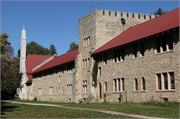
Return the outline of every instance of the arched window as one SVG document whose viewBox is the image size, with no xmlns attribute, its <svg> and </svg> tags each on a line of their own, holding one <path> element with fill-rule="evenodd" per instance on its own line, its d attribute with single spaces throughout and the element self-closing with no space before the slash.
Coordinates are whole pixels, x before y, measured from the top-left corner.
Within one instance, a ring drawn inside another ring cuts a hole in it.
<svg viewBox="0 0 180 119">
<path fill-rule="evenodd" d="M 105 82 L 105 92 L 107 92 L 107 82 Z"/>
<path fill-rule="evenodd" d="M 145 90 L 145 80 L 143 76 L 142 81 L 142 90 Z"/>
<path fill-rule="evenodd" d="M 136 78 L 135 79 L 135 90 L 138 90 L 138 82 Z"/>
</svg>

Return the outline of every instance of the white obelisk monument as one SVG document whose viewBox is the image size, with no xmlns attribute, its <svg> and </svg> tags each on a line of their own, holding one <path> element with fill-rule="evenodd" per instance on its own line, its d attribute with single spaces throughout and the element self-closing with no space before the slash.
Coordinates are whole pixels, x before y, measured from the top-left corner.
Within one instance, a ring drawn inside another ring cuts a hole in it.
<svg viewBox="0 0 180 119">
<path fill-rule="evenodd" d="M 27 94 L 26 87 L 27 89 L 26 83 L 28 79 L 27 80 L 26 67 L 25 63 L 26 61 L 26 31 L 24 29 L 24 25 L 23 28 L 21 37 L 21 41 L 20 56 L 20 66 L 19 70 L 20 68 L 19 72 L 20 76 L 18 84 L 17 92 L 19 96 L 20 99 L 27 99 Z"/>
</svg>

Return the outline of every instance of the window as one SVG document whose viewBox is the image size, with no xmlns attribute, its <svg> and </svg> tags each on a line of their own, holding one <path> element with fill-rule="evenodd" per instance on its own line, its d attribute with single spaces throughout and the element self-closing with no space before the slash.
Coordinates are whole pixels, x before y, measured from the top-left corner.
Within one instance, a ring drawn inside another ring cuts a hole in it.
<svg viewBox="0 0 180 119">
<path fill-rule="evenodd" d="M 106 93 L 107 91 L 107 82 L 105 82 L 104 87 Z"/>
<path fill-rule="evenodd" d="M 87 68 L 87 59 L 85 59 L 85 68 Z"/>
<path fill-rule="evenodd" d="M 64 66 L 62 66 L 61 69 L 62 73 L 64 73 Z"/>
<path fill-rule="evenodd" d="M 161 86 L 161 74 L 157 74 L 158 80 L 158 89 L 161 90 L 162 89 Z"/>
<path fill-rule="evenodd" d="M 68 92 L 68 94 L 72 94 L 72 84 L 67 84 Z"/>
<path fill-rule="evenodd" d="M 117 56 L 118 52 L 116 50 L 114 53 L 115 58 L 114 56 L 115 62 L 119 61 L 118 60 L 118 54 Z"/>
<path fill-rule="evenodd" d="M 53 69 L 52 69 L 48 72 L 50 72 L 50 77 L 53 77 Z"/>
<path fill-rule="evenodd" d="M 83 80 L 83 82 L 84 94 L 88 93 L 87 92 L 87 80 Z"/>
<path fill-rule="evenodd" d="M 86 47 L 90 45 L 90 36 L 86 37 L 88 38 L 84 38 L 83 45 L 83 47 Z"/>
<path fill-rule="evenodd" d="M 115 86 L 114 90 L 116 93 L 117 89 L 116 78 L 115 80 L 114 78 L 114 88 Z"/>
<path fill-rule="evenodd" d="M 175 89 L 174 78 L 174 73 L 172 72 L 168 74 L 170 75 L 170 76 L 171 88 L 171 89 Z"/>
<path fill-rule="evenodd" d="M 124 61 L 124 48 L 120 48 L 122 49 L 117 50 L 114 52 L 114 56 L 115 62 Z"/>
<path fill-rule="evenodd" d="M 101 67 L 99 67 L 98 70 L 98 76 L 101 77 Z"/>
<path fill-rule="evenodd" d="M 165 52 L 171 50 L 173 50 L 173 36 L 171 33 L 169 36 L 165 36 L 161 38 L 158 38 L 156 42 L 157 42 L 156 45 L 157 43 L 156 47 L 157 53 Z"/>
<path fill-rule="evenodd" d="M 117 79 L 118 85 L 118 91 L 120 91 L 120 79 Z"/>
<path fill-rule="evenodd" d="M 163 37 L 162 42 L 163 46 L 162 49 L 163 47 L 163 51 L 167 51 L 166 46 L 166 37 Z"/>
<path fill-rule="evenodd" d="M 142 81 L 142 90 L 145 90 L 145 80 L 143 76 Z"/>
<path fill-rule="evenodd" d="M 41 88 L 38 88 L 38 95 L 41 96 Z"/>
<path fill-rule="evenodd" d="M 107 64 L 107 54 L 105 52 L 104 57 L 104 64 Z"/>
<path fill-rule="evenodd" d="M 138 82 L 136 78 L 135 79 L 135 89 L 137 92 L 138 88 Z"/>
<path fill-rule="evenodd" d="M 120 92 L 124 91 L 124 78 L 117 78 L 119 79 L 114 79 L 113 82 L 113 86 L 114 84 L 113 88 L 114 92 Z"/>
<path fill-rule="evenodd" d="M 144 42 L 142 42 L 141 45 L 141 52 L 140 50 L 141 57 L 144 56 Z"/>
<path fill-rule="evenodd" d="M 174 35 L 170 34 L 168 40 L 168 44 L 169 50 L 173 50 L 173 36 Z"/>
<path fill-rule="evenodd" d="M 157 42 L 157 47 L 156 50 L 157 48 L 157 53 L 161 52 L 160 51 L 160 39 L 158 37 L 156 44 Z"/>
<path fill-rule="evenodd" d="M 160 90 L 168 90 L 175 89 L 174 73 L 175 72 L 168 72 L 166 73 L 162 73 L 156 74 L 157 76 L 157 83 L 158 81 L 157 86 L 158 84 L 157 89 Z"/>
<path fill-rule="evenodd" d="M 58 91 L 59 94 L 61 91 L 59 86 Z"/>
<path fill-rule="evenodd" d="M 67 69 L 68 73 L 72 73 L 72 70 L 74 66 L 73 67 L 74 63 L 70 62 L 72 63 L 67 64 Z"/>
<path fill-rule="evenodd" d="M 167 77 L 167 73 L 163 73 L 164 83 L 164 89 L 168 89 L 168 84 Z"/>
<path fill-rule="evenodd" d="M 122 91 L 126 90 L 124 88 L 124 78 L 121 78 L 122 84 L 121 82 L 122 90 Z"/>
<path fill-rule="evenodd" d="M 84 63 L 85 63 L 83 58 L 83 69 L 84 67 L 85 69 L 85 64 Z"/>
<path fill-rule="evenodd" d="M 134 51 L 133 58 L 137 58 L 137 45 L 135 43 L 134 47 Z"/>
<path fill-rule="evenodd" d="M 53 95 L 53 87 L 51 87 L 53 86 L 49 87 L 49 95 Z"/>
<path fill-rule="evenodd" d="M 124 48 L 123 48 L 121 49 L 120 50 L 120 61 L 124 61 Z"/>
<path fill-rule="evenodd" d="M 90 62 L 89 58 L 85 59 L 83 59 L 83 68 L 89 68 Z"/>
</svg>

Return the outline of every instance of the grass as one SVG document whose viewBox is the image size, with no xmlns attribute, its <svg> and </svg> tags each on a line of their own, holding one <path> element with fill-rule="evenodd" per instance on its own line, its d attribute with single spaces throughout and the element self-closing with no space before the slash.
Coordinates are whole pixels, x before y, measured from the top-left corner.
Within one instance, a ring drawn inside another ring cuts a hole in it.
<svg viewBox="0 0 180 119">
<path fill-rule="evenodd" d="M 81 104 L 67 104 L 67 106 L 77 107 L 88 108 L 94 109 L 109 110 L 113 111 L 122 112 L 130 114 L 135 114 L 148 116 L 155 117 L 175 118 L 177 118 L 179 117 L 179 103 L 177 102 L 169 102 L 169 104 L 168 105 L 165 101 L 164 103 L 156 102 L 160 104 L 157 106 L 153 105 L 154 104 L 148 105 L 148 103 L 124 103 L 126 104 L 120 103 L 95 103 L 83 105 Z"/>
<path fill-rule="evenodd" d="M 117 115 L 114 115 L 97 112 L 87 111 L 82 110 L 66 109 L 56 107 L 42 106 L 36 106 L 13 103 L 1 103 L 1 118 L 131 118 L 129 117 Z"/>
<path fill-rule="evenodd" d="M 84 104 L 68 103 L 52 102 L 34 101 L 16 100 L 20 102 L 38 103 L 51 104 L 62 105 L 72 107 L 88 108 L 93 109 L 109 110 L 112 111 L 122 112 L 130 114 L 135 114 L 148 116 L 155 117 L 176 118 L 179 118 L 179 103 L 177 102 L 158 102 L 150 101 L 152 102 L 134 103 L 130 103 L 132 102 L 126 103 L 96 103 Z"/>
</svg>

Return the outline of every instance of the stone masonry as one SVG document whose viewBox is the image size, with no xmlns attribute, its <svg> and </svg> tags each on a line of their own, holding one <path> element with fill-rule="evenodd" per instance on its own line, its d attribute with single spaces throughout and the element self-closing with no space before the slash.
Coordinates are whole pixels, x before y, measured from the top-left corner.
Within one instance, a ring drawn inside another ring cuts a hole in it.
<svg viewBox="0 0 180 119">
<path fill-rule="evenodd" d="M 180 77 L 179 68 L 179 55 L 180 51 L 179 46 L 179 30 L 169 32 L 171 33 L 164 34 L 141 41 L 128 44 L 122 48 L 115 49 L 95 55 L 91 55 L 92 52 L 114 38 L 121 33 L 129 28 L 147 21 L 156 17 L 153 15 L 121 12 L 117 11 L 117 12 L 105 10 L 95 10 L 79 20 L 79 51 L 75 58 L 75 61 L 68 64 L 64 64 L 47 70 L 40 73 L 33 74 L 33 81 L 31 85 L 27 86 L 27 93 L 31 96 L 30 100 L 36 97 L 39 100 L 46 101 L 69 102 L 79 103 L 80 99 L 82 101 L 100 102 L 104 101 L 113 102 L 123 102 L 127 101 L 140 102 L 155 100 L 160 101 L 179 101 L 180 94 L 179 89 L 179 81 Z M 171 34 L 173 41 L 173 49 L 166 43 L 166 51 L 162 50 L 163 45 L 162 40 L 160 40 L 160 46 L 156 46 L 157 39 L 167 39 L 168 42 Z M 98 66 L 97 87 L 93 86 L 92 75 L 94 62 L 98 62 Z M 115 53 L 123 49 L 124 57 L 119 60 Z M 171 87 L 170 79 L 174 77 L 174 85 L 175 89 Z M 167 86 L 163 85 L 163 77 L 167 77 Z M 125 18 L 126 24 L 123 26 L 121 22 L 121 18 Z M 161 78 L 161 88 L 159 91 L 158 82 L 159 78 Z M 71 63 L 71 69 L 67 68 Z M 35 68 L 41 67 L 39 65 Z M 43 66 L 43 63 L 39 64 Z M 142 46 L 143 48 L 143 54 L 142 51 Z"/>
</svg>

